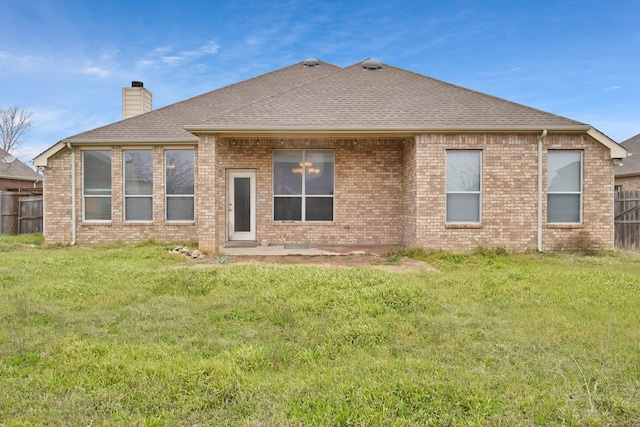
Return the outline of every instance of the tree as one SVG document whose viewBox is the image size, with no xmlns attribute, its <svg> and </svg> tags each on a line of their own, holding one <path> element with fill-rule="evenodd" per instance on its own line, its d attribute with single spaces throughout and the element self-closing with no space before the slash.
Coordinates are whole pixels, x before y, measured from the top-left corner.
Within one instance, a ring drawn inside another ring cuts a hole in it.
<svg viewBox="0 0 640 427">
<path fill-rule="evenodd" d="M 5 109 L 0 108 L 0 128 L 1 148 L 8 152 L 11 152 L 24 142 L 23 137 L 32 125 L 32 112 L 24 109 L 21 109 L 17 106 L 13 106 Z"/>
</svg>

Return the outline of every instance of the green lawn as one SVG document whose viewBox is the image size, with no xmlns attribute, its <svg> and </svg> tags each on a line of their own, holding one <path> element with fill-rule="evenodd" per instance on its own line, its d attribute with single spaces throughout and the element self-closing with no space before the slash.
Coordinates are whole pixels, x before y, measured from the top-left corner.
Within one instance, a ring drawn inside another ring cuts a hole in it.
<svg viewBox="0 0 640 427">
<path fill-rule="evenodd" d="M 111 426 L 116 425 L 201 425 L 289 426 L 308 425 L 449 425 L 453 426 L 574 425 L 585 426 L 640 425 L 640 257 L 629 254 L 504 254 L 496 250 L 481 250 L 472 255 L 417 254 L 434 269 L 395 271 L 373 268 L 336 268 L 287 265 L 194 262 L 169 254 L 168 247 L 159 245 L 44 248 L 38 236 L 0 237 L 0 426 L 29 425 Z"/>
</svg>

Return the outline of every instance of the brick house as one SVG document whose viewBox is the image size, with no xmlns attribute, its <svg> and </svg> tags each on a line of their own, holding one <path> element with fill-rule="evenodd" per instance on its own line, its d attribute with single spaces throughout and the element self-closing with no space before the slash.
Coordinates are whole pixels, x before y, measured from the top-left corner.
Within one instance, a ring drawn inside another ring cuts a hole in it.
<svg viewBox="0 0 640 427">
<path fill-rule="evenodd" d="M 33 191 L 42 188 L 42 176 L 5 150 L 0 147 L 0 191 Z"/>
<path fill-rule="evenodd" d="M 344 68 L 311 59 L 165 107 L 150 111 L 150 93 L 140 82 L 122 90 L 124 120 L 61 140 L 33 160 L 44 169 L 45 241 L 59 244 L 156 241 L 198 241 L 202 250 L 216 252 L 220 246 L 233 241 L 355 245 L 398 245 L 457 251 L 499 246 L 518 251 L 566 249 L 586 235 L 596 248 L 613 249 L 613 199 L 614 159 L 626 157 L 626 150 L 591 126 L 371 60 Z"/>
<path fill-rule="evenodd" d="M 620 144 L 629 151 L 629 156 L 623 163 L 615 168 L 615 189 L 619 191 L 634 190 L 640 190 L 640 134 L 628 139 Z M 633 152 L 637 155 L 632 156 Z"/>
</svg>

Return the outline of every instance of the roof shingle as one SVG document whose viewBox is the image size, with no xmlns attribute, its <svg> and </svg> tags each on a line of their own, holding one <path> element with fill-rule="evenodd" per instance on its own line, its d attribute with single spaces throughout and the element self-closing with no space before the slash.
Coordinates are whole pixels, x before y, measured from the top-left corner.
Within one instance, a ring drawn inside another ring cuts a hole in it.
<svg viewBox="0 0 640 427">
<path fill-rule="evenodd" d="M 67 138 L 68 142 L 95 141 L 198 141 L 188 130 L 252 129 L 256 130 L 275 129 L 330 129 L 334 130 L 363 129 L 374 131 L 378 129 L 506 129 L 520 126 L 537 128 L 587 126 L 576 121 L 388 65 L 384 64 L 381 70 L 364 70 L 360 63 L 344 68 L 321 62 L 319 67 L 307 67 L 302 62 L 137 116 Z"/>
</svg>

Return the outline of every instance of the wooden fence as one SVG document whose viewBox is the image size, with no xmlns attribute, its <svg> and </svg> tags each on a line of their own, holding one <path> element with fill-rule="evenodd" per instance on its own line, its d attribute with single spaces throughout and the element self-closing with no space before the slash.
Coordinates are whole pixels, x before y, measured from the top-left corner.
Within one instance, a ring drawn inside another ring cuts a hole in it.
<svg viewBox="0 0 640 427">
<path fill-rule="evenodd" d="M 632 191 L 619 191 L 615 192 L 614 205 L 615 245 L 616 249 L 635 250 L 640 250 L 640 191 L 634 190 Z"/>
<path fill-rule="evenodd" d="M 43 196 L 34 196 L 28 193 L 14 192 L 0 192 L 0 234 L 5 234 L 9 235 L 35 233 L 41 233 L 43 230 Z"/>
</svg>

